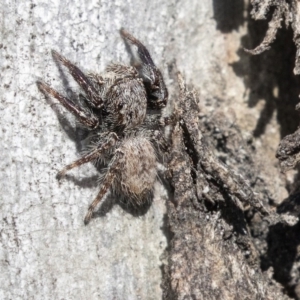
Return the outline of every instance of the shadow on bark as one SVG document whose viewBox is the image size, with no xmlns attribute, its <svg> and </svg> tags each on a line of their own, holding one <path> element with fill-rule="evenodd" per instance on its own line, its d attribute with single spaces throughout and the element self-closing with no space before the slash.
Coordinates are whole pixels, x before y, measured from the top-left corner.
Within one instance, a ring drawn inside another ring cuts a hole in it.
<svg viewBox="0 0 300 300">
<path fill-rule="evenodd" d="M 295 110 L 296 103 L 299 103 L 300 81 L 299 77 L 295 76 L 293 72 L 296 50 L 293 40 L 293 33 L 292 29 L 283 27 L 278 31 L 275 42 L 272 45 L 271 49 L 257 56 L 252 56 L 241 49 L 237 52 L 241 59 L 232 65 L 233 69 L 237 75 L 243 77 L 246 87 L 249 91 L 248 107 L 255 107 L 260 101 L 264 100 L 265 102 L 258 121 L 253 132 L 254 137 L 258 138 L 265 133 L 266 127 L 274 115 L 277 114 L 277 121 L 280 126 L 280 132 L 281 138 L 295 131 L 300 121 L 299 115 Z M 261 258 L 261 267 L 264 272 L 272 266 L 274 274 L 273 278 L 277 281 L 282 284 L 289 296 L 299 300 L 299 293 L 297 293 L 297 286 L 300 273 L 297 268 L 299 257 L 297 252 L 300 242 L 299 232 L 300 228 L 300 222 L 292 226 L 281 222 L 269 226 L 266 237 L 261 237 L 262 244 L 266 243 L 266 251 Z M 269 19 L 264 21 L 254 21 L 251 17 L 249 7 L 248 16 L 248 30 L 247 35 L 243 37 L 241 44 L 248 49 L 252 49 L 261 43 L 268 27 L 268 23 Z M 278 208 L 278 213 L 284 213 L 291 212 L 298 206 L 300 201 L 291 194 Z"/>
<path fill-rule="evenodd" d="M 268 249 L 266 255 L 261 260 L 261 265 L 263 272 L 269 268 L 272 267 L 274 271 L 274 279 L 282 284 L 290 297 L 295 299 L 299 299 L 299 293 L 297 296 L 297 289 L 299 274 L 299 266 L 297 262 L 300 258 L 298 248 L 300 244 L 300 222 L 292 226 L 282 223 L 278 223 L 269 227 L 269 232 L 267 238 Z"/>
<path fill-rule="evenodd" d="M 245 22 L 243 14 L 244 10 L 244 1 L 242 0 L 213 0 L 213 6 L 214 16 L 213 16 L 217 23 L 217 29 L 224 33 L 227 33 L 237 29 Z"/>
<path fill-rule="evenodd" d="M 264 100 L 265 104 L 253 133 L 255 137 L 261 136 L 265 131 L 267 125 L 275 113 L 277 114 L 277 121 L 280 126 L 281 138 L 295 131 L 299 123 L 300 118 L 295 110 L 295 106 L 299 101 L 300 83 L 300 79 L 293 74 L 296 50 L 293 40 L 293 34 L 292 29 L 283 27 L 279 30 L 275 41 L 272 45 L 271 49 L 257 56 L 252 56 L 241 49 L 237 52 L 241 59 L 232 65 L 233 69 L 237 75 L 243 77 L 246 86 L 250 91 L 248 102 L 249 107 L 255 107 L 260 101 Z M 247 34 L 242 39 L 241 46 L 251 50 L 261 43 L 268 27 L 268 20 L 262 21 L 254 21 L 251 17 L 250 12 L 251 6 L 248 12 L 248 29 Z"/>
</svg>

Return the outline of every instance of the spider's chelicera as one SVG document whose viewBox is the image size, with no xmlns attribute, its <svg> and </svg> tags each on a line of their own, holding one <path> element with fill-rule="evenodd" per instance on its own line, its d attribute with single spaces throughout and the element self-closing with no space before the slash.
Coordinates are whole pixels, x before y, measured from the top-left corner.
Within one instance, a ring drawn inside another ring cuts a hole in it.
<svg viewBox="0 0 300 300">
<path fill-rule="evenodd" d="M 79 159 L 63 168 L 58 174 L 59 179 L 72 169 L 88 162 L 100 162 L 106 166 L 106 172 L 101 176 L 99 193 L 89 207 L 84 221 L 86 225 L 90 220 L 97 205 L 109 191 L 125 196 L 133 205 L 141 205 L 148 201 L 152 194 L 157 175 L 158 156 L 162 137 L 159 128 L 160 110 L 166 105 L 168 94 L 162 75 L 155 65 L 148 51 L 143 44 L 123 29 L 120 32 L 131 55 L 131 66 L 115 64 L 108 66 L 104 76 L 97 74 L 85 74 L 76 66 L 56 51 L 52 51 L 53 58 L 67 68 L 70 73 L 85 93 L 79 97 L 84 100 L 75 103 L 46 84 L 38 81 L 37 85 L 42 92 L 55 98 L 70 112 L 74 115 L 83 126 L 91 131 L 88 151 Z"/>
</svg>

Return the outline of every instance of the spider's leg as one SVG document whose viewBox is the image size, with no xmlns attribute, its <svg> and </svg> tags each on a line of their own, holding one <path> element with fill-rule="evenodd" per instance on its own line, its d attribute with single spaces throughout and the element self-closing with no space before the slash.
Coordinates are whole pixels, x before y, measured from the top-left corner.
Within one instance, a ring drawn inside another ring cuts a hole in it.
<svg viewBox="0 0 300 300">
<path fill-rule="evenodd" d="M 151 57 L 149 52 L 145 46 L 137 39 L 134 37 L 124 29 L 123 28 L 119 31 L 126 44 L 129 47 L 130 53 L 133 57 L 132 58 L 135 66 L 139 66 L 139 64 L 145 64 L 150 66 L 155 67 L 155 65 Z M 133 46 L 136 46 L 136 49 L 133 48 Z"/>
<path fill-rule="evenodd" d="M 54 59 L 60 62 L 68 69 L 70 73 L 78 84 L 83 89 L 87 96 L 91 105 L 96 108 L 101 108 L 103 105 L 103 101 L 94 87 L 92 83 L 84 73 L 76 66 L 64 57 L 57 52 L 53 50 L 52 51 L 52 55 Z"/>
<path fill-rule="evenodd" d="M 88 153 L 72 163 L 63 168 L 57 175 L 57 179 L 60 180 L 66 173 L 68 171 L 72 169 L 92 161 L 96 159 L 100 156 L 107 150 L 114 146 L 117 140 L 118 140 L 118 136 L 114 133 L 110 133 L 107 138 L 107 140 L 103 142 L 93 150 Z"/>
<path fill-rule="evenodd" d="M 138 40 L 130 34 L 125 30 L 121 28 L 120 33 L 125 42 L 126 46 L 128 50 L 131 55 L 131 64 L 136 67 L 144 81 L 146 87 L 148 91 L 150 99 L 150 105 L 151 105 L 157 108 L 165 106 L 167 101 L 168 96 L 168 92 L 166 87 L 161 73 L 154 63 L 147 48 Z"/>
<path fill-rule="evenodd" d="M 82 124 L 90 129 L 94 129 L 98 127 L 99 125 L 99 119 L 89 112 L 74 104 L 72 101 L 65 97 L 45 83 L 38 81 L 37 80 L 37 85 L 40 90 L 41 91 L 45 94 L 48 94 L 59 100 L 60 103 L 77 118 Z"/>
<path fill-rule="evenodd" d="M 90 205 L 87 213 L 84 220 L 84 224 L 87 225 L 91 219 L 92 217 L 93 212 L 95 208 L 103 198 L 108 191 L 114 180 L 116 176 L 120 171 L 123 165 L 123 161 L 122 159 L 124 155 L 119 149 L 119 151 L 117 150 L 114 157 L 112 161 L 109 165 L 107 172 L 103 180 L 100 190 L 98 194 L 94 200 Z"/>
</svg>

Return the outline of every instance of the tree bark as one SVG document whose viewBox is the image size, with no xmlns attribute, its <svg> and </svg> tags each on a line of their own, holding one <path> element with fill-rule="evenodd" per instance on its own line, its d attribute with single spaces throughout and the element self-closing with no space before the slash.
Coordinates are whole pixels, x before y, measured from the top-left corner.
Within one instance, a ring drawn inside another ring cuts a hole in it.
<svg viewBox="0 0 300 300">
<path fill-rule="evenodd" d="M 82 223 L 88 206 L 98 192 L 97 170 L 91 165 L 83 166 L 59 184 L 54 177 L 62 167 L 79 157 L 81 146 L 81 132 L 77 130 L 74 121 L 54 102 L 45 99 L 37 89 L 36 81 L 41 79 L 63 93 L 73 94 L 79 88 L 63 75 L 51 58 L 50 49 L 56 50 L 87 72 L 102 72 L 110 62 L 129 63 L 129 57 L 118 31 L 122 26 L 144 43 L 163 75 L 170 93 L 170 101 L 179 101 L 180 89 L 171 69 L 175 61 L 189 87 L 197 91 L 199 128 L 213 157 L 226 165 L 241 177 L 254 194 L 258 193 L 264 207 L 270 210 L 287 198 L 286 178 L 291 185 L 293 172 L 287 177 L 281 174 L 275 155 L 280 138 L 296 129 L 298 123 L 291 117 L 298 92 L 297 81 L 292 74 L 294 58 L 291 54 L 288 30 L 271 51 L 253 58 L 243 51 L 241 47 L 251 48 L 264 33 L 267 23 L 256 24 L 251 20 L 247 2 L 235 0 L 191 1 L 92 1 L 52 2 L 46 1 L 18 3 L 7 0 L 1 7 L 2 17 L 0 49 L 1 64 L 0 83 L 1 105 L 0 188 L 1 192 L 0 227 L 0 299 L 7 299 L 187 299 L 285 299 L 286 290 L 293 297 L 297 294 L 297 275 L 293 284 L 283 278 L 295 269 L 297 242 L 290 243 L 287 252 L 282 251 L 282 244 L 273 248 L 277 230 L 282 237 L 286 229 L 292 237 L 296 234 L 297 216 L 289 218 L 287 223 L 272 213 L 266 216 L 254 207 L 253 202 L 243 202 L 216 177 L 209 173 L 210 165 L 200 165 L 193 175 L 193 155 L 186 150 L 188 134 L 177 123 L 172 134 L 170 190 L 158 181 L 152 206 L 138 216 L 132 214 L 115 199 L 107 199 L 97 215 L 87 227 Z M 188 197 L 180 198 L 178 178 L 185 173 L 185 188 L 192 194 Z M 207 185 L 196 180 L 202 174 L 209 182 L 210 192 L 204 197 Z M 172 162 L 181 162 L 182 169 Z"/>
</svg>

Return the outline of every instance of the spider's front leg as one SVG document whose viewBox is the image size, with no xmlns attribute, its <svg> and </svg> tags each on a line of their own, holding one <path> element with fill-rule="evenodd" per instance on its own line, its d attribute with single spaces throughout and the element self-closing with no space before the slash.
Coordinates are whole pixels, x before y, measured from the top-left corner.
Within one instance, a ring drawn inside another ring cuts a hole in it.
<svg viewBox="0 0 300 300">
<path fill-rule="evenodd" d="M 113 147 L 116 143 L 118 139 L 118 138 L 117 134 L 112 132 L 108 135 L 107 140 L 103 142 L 93 150 L 72 163 L 68 165 L 60 171 L 57 175 L 57 179 L 60 180 L 66 173 L 68 171 L 74 168 L 95 160 L 99 157 L 109 149 Z"/>
<path fill-rule="evenodd" d="M 84 224 L 87 225 L 90 221 L 92 217 L 94 210 L 99 203 L 103 198 L 109 190 L 114 181 L 115 177 L 121 172 L 121 169 L 124 164 L 124 154 L 121 150 L 117 150 L 113 159 L 109 165 L 108 168 L 106 175 L 104 177 L 103 181 L 102 181 L 100 190 L 94 201 L 90 204 L 89 208 L 84 220 Z"/>
<path fill-rule="evenodd" d="M 102 107 L 103 105 L 103 101 L 94 87 L 92 83 L 84 73 L 76 66 L 64 57 L 57 52 L 53 50 L 52 51 L 52 55 L 54 59 L 62 63 L 69 71 L 75 80 L 84 91 L 86 94 L 88 101 L 89 104 L 93 107 L 98 109 Z"/>
<path fill-rule="evenodd" d="M 120 33 L 124 40 L 128 50 L 131 55 L 131 63 L 138 71 L 144 82 L 149 98 L 149 104 L 154 108 L 160 108 L 166 106 L 168 96 L 168 92 L 161 73 L 154 63 L 147 48 L 138 40 L 130 34 L 125 30 L 121 28 Z"/>
<path fill-rule="evenodd" d="M 79 122 L 85 126 L 90 129 L 94 129 L 98 127 L 99 125 L 99 119 L 89 112 L 85 110 L 79 106 L 74 104 L 72 101 L 65 97 L 45 83 L 38 81 L 37 80 L 37 85 L 40 91 L 45 94 L 47 95 L 48 94 L 55 98 L 70 112 L 79 120 Z"/>
</svg>

